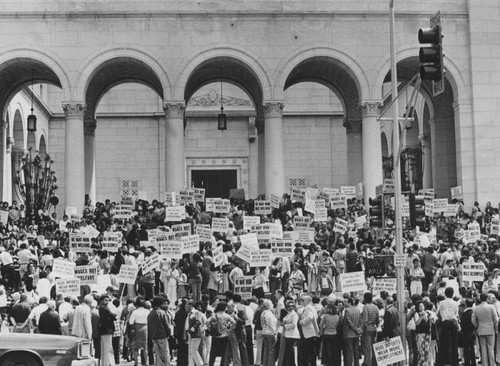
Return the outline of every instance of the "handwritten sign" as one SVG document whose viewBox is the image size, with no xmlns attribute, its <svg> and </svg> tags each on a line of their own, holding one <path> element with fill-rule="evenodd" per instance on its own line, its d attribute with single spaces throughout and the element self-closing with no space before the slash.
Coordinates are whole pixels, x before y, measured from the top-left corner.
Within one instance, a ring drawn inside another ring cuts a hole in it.
<svg viewBox="0 0 500 366">
<path fill-rule="evenodd" d="M 226 218 L 213 218 L 212 221 L 212 231 L 214 232 L 225 233 L 228 231 L 229 225 L 229 220 Z"/>
<path fill-rule="evenodd" d="M 138 267 L 137 267 L 133 265 L 128 265 L 124 264 L 120 267 L 120 271 L 117 277 L 118 282 L 122 283 L 131 284 L 135 284 L 137 277 L 138 271 Z"/>
<path fill-rule="evenodd" d="M 165 207 L 165 222 L 178 222 L 182 221 L 185 217 L 185 207 L 183 206 L 173 206 L 169 207 Z"/>
<path fill-rule="evenodd" d="M 392 338 L 387 341 L 383 341 L 373 344 L 374 353 L 378 366 L 386 366 L 394 364 L 398 362 L 405 361 L 406 359 L 400 335 Z"/>
<path fill-rule="evenodd" d="M 80 295 L 80 281 L 77 277 L 73 279 L 56 279 L 56 290 L 57 294 L 62 294 L 64 298 L 65 297 L 70 296 L 75 297 L 79 297 Z"/>
<path fill-rule="evenodd" d="M 196 227 L 196 234 L 199 236 L 200 240 L 208 241 L 212 240 L 212 230 L 210 227 L 210 225 L 204 225 L 198 224 Z"/>
<path fill-rule="evenodd" d="M 222 265 L 224 260 L 223 248 L 221 244 L 220 246 L 216 247 L 212 252 L 213 256 L 214 264 L 215 267 L 218 267 Z"/>
<path fill-rule="evenodd" d="M 280 197 L 274 194 L 271 194 L 270 200 L 272 209 L 273 208 L 279 208 L 280 204 Z"/>
<path fill-rule="evenodd" d="M 450 188 L 452 201 L 454 199 L 460 200 L 463 200 L 463 191 L 462 186 L 457 186 L 455 187 Z"/>
<path fill-rule="evenodd" d="M 344 292 L 351 292 L 366 291 L 365 275 L 363 271 L 354 272 L 344 273 L 340 275 L 341 277 L 340 279 L 342 291 Z"/>
<path fill-rule="evenodd" d="M 160 255 L 157 253 L 155 253 L 148 257 L 145 257 L 142 266 L 142 273 L 145 274 L 154 270 L 155 269 L 160 267 Z"/>
<path fill-rule="evenodd" d="M 396 293 L 396 278 L 378 278 L 374 280 L 373 289 L 373 293 L 376 294 L 380 294 L 381 291 L 385 291 L 390 295 Z"/>
<path fill-rule="evenodd" d="M 75 277 L 75 263 L 73 262 L 62 259 L 54 259 L 53 263 L 52 276 L 57 277 L 65 279 L 70 279 Z"/>
<path fill-rule="evenodd" d="M 269 265 L 270 263 L 272 251 L 271 249 L 258 249 L 260 250 L 253 251 L 252 254 L 250 264 L 251 267 L 265 267 Z"/>
<path fill-rule="evenodd" d="M 80 279 L 80 284 L 83 285 L 97 284 L 98 277 L 99 271 L 99 267 L 97 266 L 93 266 L 89 265 L 91 266 L 75 266 L 74 269 L 76 278 Z"/>
<path fill-rule="evenodd" d="M 271 202 L 266 200 L 258 200 L 254 202 L 254 213 L 257 215 L 264 215 L 271 214 L 272 210 Z"/>
<path fill-rule="evenodd" d="M 356 186 L 341 186 L 340 189 L 340 194 L 343 195 L 344 195 L 350 198 L 356 197 Z"/>
<path fill-rule="evenodd" d="M 457 204 L 448 204 L 444 213 L 444 216 L 449 217 L 455 217 L 457 214 L 459 207 L 459 205 Z"/>
<path fill-rule="evenodd" d="M 256 249 L 247 245 L 242 245 L 239 250 L 235 253 L 235 256 L 239 257 L 239 258 L 248 263 L 250 263 L 252 259 L 252 254 Z"/>
<path fill-rule="evenodd" d="M 252 230 L 252 227 L 256 225 L 260 224 L 261 220 L 260 216 L 244 216 L 243 219 L 243 228 L 246 230 Z"/>
<path fill-rule="evenodd" d="M 446 211 L 448 205 L 448 201 L 445 197 L 444 199 L 434 199 L 434 213 L 441 213 L 445 211 Z"/>
<path fill-rule="evenodd" d="M 187 236 L 181 237 L 181 241 L 183 245 L 182 250 L 182 254 L 190 254 L 199 251 L 199 245 L 200 239 L 198 235 L 191 235 Z"/>
</svg>

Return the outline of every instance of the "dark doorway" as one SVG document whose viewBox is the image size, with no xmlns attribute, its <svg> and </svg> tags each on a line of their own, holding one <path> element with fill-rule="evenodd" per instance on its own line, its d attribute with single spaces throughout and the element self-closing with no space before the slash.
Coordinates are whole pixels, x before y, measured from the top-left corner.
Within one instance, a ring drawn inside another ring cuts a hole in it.
<svg viewBox="0 0 500 366">
<path fill-rule="evenodd" d="M 191 180 L 193 187 L 200 188 L 205 188 L 205 196 L 210 198 L 214 197 L 229 198 L 230 189 L 237 189 L 237 170 L 191 170 Z"/>
</svg>

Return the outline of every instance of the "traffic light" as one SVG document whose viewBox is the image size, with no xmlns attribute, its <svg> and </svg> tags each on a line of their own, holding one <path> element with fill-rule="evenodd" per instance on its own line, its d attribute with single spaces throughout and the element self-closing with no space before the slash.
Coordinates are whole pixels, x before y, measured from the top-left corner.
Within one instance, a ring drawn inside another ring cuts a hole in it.
<svg viewBox="0 0 500 366">
<path fill-rule="evenodd" d="M 369 201 L 370 209 L 369 207 L 370 225 L 372 227 L 377 227 L 382 228 L 384 222 L 383 218 L 384 206 L 383 197 L 384 196 L 380 195 L 374 198 L 369 197 Z"/>
<path fill-rule="evenodd" d="M 413 192 L 409 196 L 410 223 L 411 228 L 414 229 L 418 226 L 422 228 L 426 225 L 425 213 L 425 205 L 423 196 L 416 196 Z"/>
<path fill-rule="evenodd" d="M 423 80 L 439 81 L 443 79 L 444 75 L 443 63 L 442 34 L 440 25 L 435 25 L 431 28 L 421 28 L 418 32 L 418 40 L 420 44 L 429 44 L 431 46 L 421 47 L 419 51 L 419 58 L 421 63 L 420 70 L 420 75 Z"/>
</svg>

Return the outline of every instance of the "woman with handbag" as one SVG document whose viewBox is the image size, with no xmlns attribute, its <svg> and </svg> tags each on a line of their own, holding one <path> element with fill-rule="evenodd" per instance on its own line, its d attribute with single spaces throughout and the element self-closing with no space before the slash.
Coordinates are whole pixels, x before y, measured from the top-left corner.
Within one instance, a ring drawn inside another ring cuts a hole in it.
<svg viewBox="0 0 500 366">
<path fill-rule="evenodd" d="M 320 325 L 319 325 L 322 344 L 321 361 L 322 365 L 333 366 L 341 366 L 341 347 L 337 332 L 340 322 L 340 316 L 338 315 L 337 306 L 333 303 L 329 303 L 326 308 L 326 312 L 321 317 Z"/>
<path fill-rule="evenodd" d="M 418 301 L 415 307 L 416 311 L 413 317 L 415 324 L 415 333 L 418 352 L 418 361 L 417 366 L 432 366 L 429 362 L 429 351 L 431 343 L 431 319 L 429 314 L 427 313 L 425 303 L 422 301 Z M 414 355 L 415 358 L 417 355 Z"/>
<path fill-rule="evenodd" d="M 226 313 L 227 303 L 221 300 L 217 305 L 215 312 L 207 321 L 207 330 L 212 339 L 212 346 L 210 351 L 209 366 L 213 366 L 215 362 L 216 357 L 221 357 L 220 365 L 226 366 L 228 362 L 225 357 L 226 348 L 229 346 L 228 339 L 230 333 L 236 326 L 236 322 L 230 315 Z"/>
<path fill-rule="evenodd" d="M 285 308 L 288 314 L 283 318 L 282 322 L 284 329 L 284 354 L 283 358 L 278 361 L 278 366 L 295 366 L 295 351 L 294 347 L 296 342 L 300 339 L 300 334 L 298 328 L 298 322 L 299 318 L 297 313 L 295 310 L 295 302 L 292 300 L 288 300 L 285 305 Z"/>
</svg>

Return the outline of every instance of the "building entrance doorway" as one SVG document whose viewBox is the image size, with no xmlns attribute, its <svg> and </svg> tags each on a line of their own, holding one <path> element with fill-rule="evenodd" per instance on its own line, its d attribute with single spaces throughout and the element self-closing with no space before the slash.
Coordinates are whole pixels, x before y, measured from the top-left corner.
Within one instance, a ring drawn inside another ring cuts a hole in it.
<svg viewBox="0 0 500 366">
<path fill-rule="evenodd" d="M 193 187 L 200 188 L 205 188 L 205 197 L 213 198 L 214 197 L 229 198 L 230 193 L 230 189 L 237 189 L 237 169 L 222 169 L 220 170 L 191 170 L 191 182 Z"/>
</svg>

